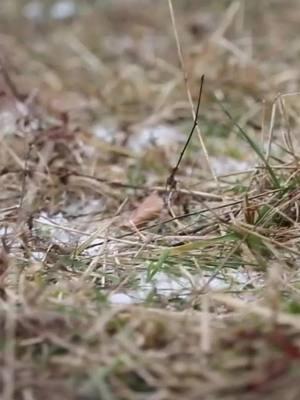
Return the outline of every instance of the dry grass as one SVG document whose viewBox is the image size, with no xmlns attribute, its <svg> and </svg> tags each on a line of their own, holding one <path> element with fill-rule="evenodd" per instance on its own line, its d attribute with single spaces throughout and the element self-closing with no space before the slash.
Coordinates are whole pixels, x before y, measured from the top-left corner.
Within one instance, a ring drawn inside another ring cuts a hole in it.
<svg viewBox="0 0 300 400">
<path fill-rule="evenodd" d="M 1 3 L 0 28 L 1 69 L 0 74 L 0 218 L 1 224 L 0 283 L 1 371 L 0 380 L 1 400 L 73 399 L 147 399 L 152 400 L 195 399 L 298 399 L 300 374 L 299 217 L 299 75 L 297 64 L 300 7 L 296 1 L 203 1 L 168 2 L 174 7 L 173 26 L 167 3 L 146 1 L 79 2 L 76 14 L 68 20 L 58 21 L 50 18 L 52 2 L 44 2 L 44 16 L 34 22 L 23 16 L 25 2 L 8 0 Z M 192 124 L 190 100 L 196 101 L 202 73 L 206 78 L 200 112 L 200 128 L 185 154 L 176 176 L 177 188 L 170 193 L 166 181 L 178 158 Z M 157 140 L 140 140 L 149 130 L 160 132 Z"/>
</svg>

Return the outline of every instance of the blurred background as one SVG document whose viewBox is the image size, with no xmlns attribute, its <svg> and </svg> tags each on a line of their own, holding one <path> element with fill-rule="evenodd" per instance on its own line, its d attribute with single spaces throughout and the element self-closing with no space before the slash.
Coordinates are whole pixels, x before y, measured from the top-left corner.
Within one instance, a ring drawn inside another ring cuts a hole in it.
<svg viewBox="0 0 300 400">
<path fill-rule="evenodd" d="M 65 112 L 73 124 L 94 132 L 99 139 L 139 151 L 147 147 L 151 138 L 172 148 L 167 157 L 172 165 L 173 143 L 181 142 L 176 130 L 186 133 L 191 124 L 191 114 L 177 52 L 167 1 L 151 0 L 94 0 L 86 1 L 64 0 L 2 0 L 0 7 L 0 49 L 1 59 L 22 96 L 34 96 L 45 113 L 53 119 Z M 299 27 L 300 6 L 298 0 L 208 1 L 186 0 L 174 0 L 174 5 L 178 32 L 184 56 L 186 72 L 193 97 L 196 101 L 201 74 L 206 76 L 202 116 L 202 128 L 209 152 L 212 156 L 225 157 L 229 160 L 247 160 L 249 155 L 244 149 L 244 143 L 238 141 L 215 99 L 221 100 L 248 131 L 260 138 L 262 118 L 269 122 L 272 102 L 278 93 L 291 93 L 299 91 L 299 74 L 298 61 L 300 50 Z M 299 102 L 297 96 L 292 96 L 287 100 L 291 126 L 298 122 Z M 201 168 L 207 168 L 200 158 Z M 262 115 L 262 103 L 266 104 Z M 137 133 L 146 130 L 144 134 Z"/>
</svg>

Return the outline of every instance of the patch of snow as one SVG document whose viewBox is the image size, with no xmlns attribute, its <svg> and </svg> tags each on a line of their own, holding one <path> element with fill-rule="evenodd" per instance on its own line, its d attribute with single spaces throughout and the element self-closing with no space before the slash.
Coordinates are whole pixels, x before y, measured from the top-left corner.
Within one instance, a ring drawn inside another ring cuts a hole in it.
<svg viewBox="0 0 300 400">
<path fill-rule="evenodd" d="M 108 296 L 108 301 L 112 304 L 119 304 L 117 305 L 126 304 L 133 304 L 134 302 L 133 298 L 128 295 L 124 293 L 113 293 Z"/>
<path fill-rule="evenodd" d="M 11 135 L 17 133 L 24 132 L 26 129 L 24 128 L 28 125 L 27 129 L 36 129 L 38 127 L 37 122 L 35 119 L 29 121 L 28 118 L 30 114 L 29 110 L 26 104 L 18 101 L 9 96 L 6 95 L 1 97 L 0 102 L 0 137 L 7 135 Z"/>
<path fill-rule="evenodd" d="M 164 297 L 168 297 L 175 295 L 180 298 L 184 298 L 190 294 L 193 289 L 200 289 L 209 281 L 210 277 L 209 275 L 205 276 L 193 276 L 194 284 L 192 284 L 190 280 L 185 277 L 178 277 L 166 274 L 165 272 L 159 272 L 149 281 L 148 281 L 146 272 L 142 272 L 139 276 L 140 281 L 137 289 L 132 290 L 132 289 L 127 290 L 126 293 L 114 293 L 114 297 L 118 294 L 123 296 L 119 298 L 122 299 L 125 295 L 123 304 L 128 304 L 144 302 L 153 290 L 159 295 Z M 232 272 L 227 271 L 226 274 L 227 280 L 223 279 L 220 277 L 216 277 L 209 283 L 209 287 L 213 290 L 222 290 L 231 288 L 234 285 L 244 285 L 250 282 L 257 281 L 260 275 L 257 273 L 238 271 L 233 270 Z M 110 296 L 109 296 L 108 300 L 112 302 Z M 228 274 L 232 279 L 228 279 Z"/>
<path fill-rule="evenodd" d="M 113 133 L 112 129 L 109 129 L 105 127 L 100 123 L 98 123 L 94 125 L 91 130 L 92 132 L 97 138 L 107 142 L 112 142 L 113 138 Z"/>
<path fill-rule="evenodd" d="M 102 241 L 101 239 L 97 238 L 93 239 L 92 240 L 88 245 L 88 248 L 84 250 L 84 252 L 87 256 L 92 257 L 97 257 L 99 254 L 103 246 Z M 87 237 L 86 237 L 81 241 L 84 242 L 87 240 Z M 81 243 L 82 244 L 81 242 L 79 245 L 79 247 Z"/>
<path fill-rule="evenodd" d="M 0 227 L 0 237 L 4 237 L 13 233 L 13 231 L 12 227 L 8 226 L 4 226 Z"/>
<path fill-rule="evenodd" d="M 3 136 L 10 135 L 15 133 L 17 129 L 17 122 L 16 115 L 14 112 L 7 110 L 2 110 L 4 111 L 0 111 L 0 125 L 1 137 Z"/>
<path fill-rule="evenodd" d="M 49 215 L 46 211 L 41 212 L 35 220 L 36 227 L 39 229 L 41 235 L 51 238 L 52 242 L 56 242 L 60 244 L 64 244 L 79 246 L 86 243 L 88 248 L 84 250 L 85 255 L 92 257 L 97 256 L 103 246 L 101 236 L 102 231 L 100 223 L 94 223 L 94 213 L 99 213 L 103 210 L 104 204 L 101 199 L 86 199 L 82 201 L 75 201 L 67 206 L 66 205 L 64 214 L 60 212 L 54 215 Z M 97 231 L 99 232 L 100 239 L 98 236 Z M 104 225 L 103 230 L 106 230 Z"/>
<path fill-rule="evenodd" d="M 65 206 L 64 210 L 67 215 L 75 216 L 79 214 L 84 214 L 95 213 L 103 211 L 105 204 L 102 198 L 96 198 L 98 199 L 83 200 L 79 200 L 70 204 L 66 206 Z"/>
<path fill-rule="evenodd" d="M 172 126 L 166 125 L 160 125 L 156 126 L 150 127 L 145 127 L 135 133 L 129 138 L 128 145 L 132 150 L 138 151 L 145 150 L 150 147 L 155 146 L 167 147 L 171 145 L 182 141 L 183 137 L 179 130 Z"/>
<path fill-rule="evenodd" d="M 252 167 L 249 162 L 237 160 L 233 158 L 227 157 L 212 157 L 210 158 L 212 165 L 213 169 L 216 174 L 217 175 L 221 175 L 233 173 L 238 172 L 242 172 Z"/>
<path fill-rule="evenodd" d="M 41 223 L 44 230 L 49 234 L 50 234 L 52 239 L 60 243 L 70 244 L 73 243 L 76 238 L 76 236 L 68 231 L 65 230 L 59 227 L 61 226 L 64 227 L 68 226 L 68 220 L 64 217 L 62 213 L 59 213 L 53 216 L 49 217 L 47 213 L 42 212 L 36 221 Z"/>
<path fill-rule="evenodd" d="M 76 6 L 74 2 L 70 0 L 61 0 L 63 1 L 58 1 L 54 3 L 50 10 L 50 17 L 57 20 L 62 20 L 67 19 L 73 17 L 76 13 Z"/>
<path fill-rule="evenodd" d="M 39 21 L 43 19 L 44 15 L 44 6 L 41 1 L 31 1 L 24 6 L 22 12 L 24 17 L 30 20 L 37 21 Z"/>
<path fill-rule="evenodd" d="M 31 253 L 32 259 L 36 261 L 43 261 L 45 257 L 46 253 L 44 252 L 39 251 L 35 251 Z"/>
</svg>

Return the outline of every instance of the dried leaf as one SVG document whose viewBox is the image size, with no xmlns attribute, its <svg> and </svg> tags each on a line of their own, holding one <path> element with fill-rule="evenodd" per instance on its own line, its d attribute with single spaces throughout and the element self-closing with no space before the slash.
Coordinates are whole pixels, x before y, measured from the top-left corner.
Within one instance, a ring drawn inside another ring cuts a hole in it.
<svg viewBox="0 0 300 400">
<path fill-rule="evenodd" d="M 164 204 L 163 199 L 159 196 L 157 192 L 153 192 L 142 201 L 141 203 L 133 213 L 130 222 L 137 227 L 139 227 L 152 220 L 158 217 L 163 208 Z"/>
</svg>

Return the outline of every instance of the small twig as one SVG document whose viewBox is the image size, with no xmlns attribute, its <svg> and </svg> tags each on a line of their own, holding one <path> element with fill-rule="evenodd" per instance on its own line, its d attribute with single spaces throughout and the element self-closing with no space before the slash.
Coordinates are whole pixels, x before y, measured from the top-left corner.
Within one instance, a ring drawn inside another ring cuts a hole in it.
<svg viewBox="0 0 300 400">
<path fill-rule="evenodd" d="M 196 119 L 196 115 L 192 99 L 191 91 L 189 85 L 188 78 L 186 70 L 181 46 L 177 29 L 175 15 L 172 0 L 168 0 L 170 16 L 176 44 L 177 48 L 178 57 L 183 75 L 186 91 L 192 114 L 194 120 Z M 205 145 L 202 135 L 201 131 L 198 125 L 196 125 L 196 128 L 201 147 L 205 156 L 207 164 L 214 179 L 218 186 L 218 180 L 213 168 L 210 162 L 208 152 Z"/>
<path fill-rule="evenodd" d="M 170 188 L 171 190 L 176 188 L 176 181 L 175 176 L 178 170 L 183 157 L 190 142 L 196 127 L 197 127 L 198 123 L 199 112 L 201 100 L 204 81 L 204 75 L 202 75 L 200 85 L 199 95 L 198 98 L 196 111 L 195 113 L 193 125 L 186 142 L 181 152 L 176 165 L 172 170 L 169 176 L 166 181 L 166 186 Z"/>
<path fill-rule="evenodd" d="M 155 186 L 137 185 L 116 181 L 81 173 L 79 173 L 72 171 L 61 176 L 61 179 L 66 182 L 68 182 L 68 179 L 74 177 L 85 178 L 79 182 L 84 186 L 90 187 L 93 189 L 97 188 L 99 184 L 104 183 L 114 188 L 121 188 L 137 190 L 142 190 L 150 192 L 155 191 L 164 194 L 168 192 L 167 186 Z M 188 195 L 202 199 L 217 201 L 223 201 L 223 197 L 219 195 L 202 191 L 196 191 L 185 189 L 177 189 L 177 192 L 183 194 Z M 15 173 L 20 171 L 11 171 Z"/>
</svg>

